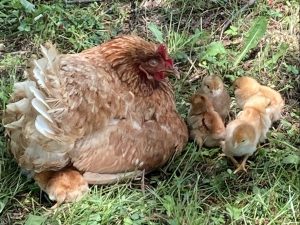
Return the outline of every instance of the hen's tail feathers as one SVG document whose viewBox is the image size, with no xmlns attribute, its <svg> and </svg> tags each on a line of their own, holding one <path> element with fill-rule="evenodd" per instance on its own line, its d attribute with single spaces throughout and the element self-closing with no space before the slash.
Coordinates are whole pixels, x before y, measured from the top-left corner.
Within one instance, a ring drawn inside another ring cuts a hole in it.
<svg viewBox="0 0 300 225">
<path fill-rule="evenodd" d="M 60 129 L 53 112 L 58 101 L 53 90 L 53 83 L 58 82 L 57 75 L 58 71 L 59 55 L 54 46 L 51 44 L 49 48 L 41 47 L 43 58 L 36 60 L 32 63 L 31 67 L 26 73 L 27 77 L 27 81 L 19 82 L 14 84 L 14 90 L 11 97 L 10 102 L 7 106 L 3 118 L 3 123 L 6 129 L 6 133 L 10 138 L 10 149 L 21 167 L 31 171 L 37 172 L 49 169 L 60 169 L 69 163 L 69 158 L 66 153 L 71 150 L 75 142 L 67 137 Z"/>
<path fill-rule="evenodd" d="M 28 79 L 27 81 L 15 83 L 14 87 L 14 91 L 11 99 L 11 103 L 7 105 L 4 122 L 5 126 L 8 130 L 13 129 L 17 129 L 24 126 L 30 120 L 34 119 L 35 129 L 42 135 L 50 139 L 53 139 L 59 141 L 65 141 L 63 135 L 55 135 L 60 131 L 51 115 L 52 110 L 49 104 L 55 102 L 47 87 L 47 81 L 55 77 L 56 67 L 55 62 L 58 56 L 59 56 L 57 51 L 53 45 L 48 48 L 41 46 L 41 50 L 44 57 L 34 61 L 33 67 L 28 72 Z"/>
</svg>

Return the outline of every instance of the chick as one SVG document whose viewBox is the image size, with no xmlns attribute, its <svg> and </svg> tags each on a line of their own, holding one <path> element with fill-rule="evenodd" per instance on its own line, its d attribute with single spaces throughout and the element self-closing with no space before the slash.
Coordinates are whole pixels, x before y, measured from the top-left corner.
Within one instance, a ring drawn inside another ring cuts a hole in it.
<svg viewBox="0 0 300 225">
<path fill-rule="evenodd" d="M 253 96 L 245 103 L 243 111 L 238 114 L 237 118 L 229 123 L 226 128 L 226 132 L 225 141 L 221 143 L 223 152 L 234 164 L 237 168 L 234 173 L 236 173 L 241 170 L 246 171 L 245 165 L 248 158 L 250 156 L 256 151 L 257 144 L 262 141 L 266 138 L 266 134 L 271 125 L 271 120 L 267 114 L 266 109 L 270 104 L 270 100 L 262 96 Z M 242 163 L 240 165 L 234 157 L 243 157 Z"/>
<path fill-rule="evenodd" d="M 239 78 L 234 81 L 234 85 L 235 91 L 234 91 L 237 104 L 242 109 L 247 99 L 256 94 L 258 94 L 260 87 L 260 85 L 255 79 L 245 76 Z"/>
<path fill-rule="evenodd" d="M 258 95 L 263 96 L 269 99 L 270 99 L 270 104 L 267 108 L 266 110 L 272 122 L 279 120 L 281 117 L 281 112 L 284 106 L 284 101 L 281 96 L 279 92 L 276 91 L 269 87 L 261 85 L 254 79 L 250 77 L 244 76 L 245 77 L 238 78 L 234 83 L 236 89 L 235 92 L 235 97 L 238 105 L 242 108 L 246 102 L 251 96 Z"/>
<path fill-rule="evenodd" d="M 245 121 L 239 120 L 238 119 L 229 123 L 226 128 L 226 134 L 225 141 L 221 142 L 223 152 L 232 162 L 237 169 L 233 172 L 236 173 L 242 170 L 246 172 L 247 171 L 245 167 L 248 157 L 252 155 L 256 151 L 256 147 L 258 143 L 259 139 L 259 135 L 255 134 L 255 127 Z M 241 164 L 233 157 L 244 157 Z"/>
<path fill-rule="evenodd" d="M 212 103 L 214 108 L 216 112 L 218 112 L 224 122 L 225 118 L 229 115 L 230 107 L 230 97 L 224 86 L 223 82 L 220 77 L 213 75 L 211 75 L 209 76 L 204 77 L 199 93 L 204 94 L 207 96 Z"/>
<path fill-rule="evenodd" d="M 265 140 L 267 132 L 271 126 L 271 119 L 269 115 L 267 110 L 269 107 L 271 103 L 270 99 L 263 96 L 258 95 L 254 95 L 248 99 L 244 105 L 243 111 L 242 111 L 238 114 L 238 118 L 242 120 L 249 121 L 254 127 L 255 125 L 256 133 L 259 134 L 259 141 L 262 142 Z"/>
<path fill-rule="evenodd" d="M 190 133 L 190 137 L 195 140 L 200 147 L 204 144 L 205 146 L 210 147 L 219 146 L 221 140 L 224 140 L 225 134 L 225 127 L 223 122 L 219 114 L 215 111 L 213 106 L 209 99 L 204 95 L 197 93 L 192 96 L 190 101 L 191 105 L 189 113 L 187 120 L 189 127 Z"/>
<path fill-rule="evenodd" d="M 64 202 L 70 202 L 81 199 L 85 193 L 89 192 L 88 184 L 87 182 L 78 171 L 72 168 L 65 168 L 62 170 L 57 172 L 53 171 L 46 171 L 39 173 L 35 173 L 34 177 L 41 189 L 47 193 L 48 193 L 50 200 L 56 201 L 55 205 L 51 207 L 52 209 L 56 208 Z"/>
<path fill-rule="evenodd" d="M 260 91 L 261 95 L 269 99 L 270 99 L 270 106 L 265 110 L 267 110 L 267 114 L 269 115 L 272 122 L 276 121 L 281 119 L 282 116 L 281 115 L 282 110 L 285 104 L 283 99 L 279 92 L 276 91 L 269 87 L 260 85 Z"/>
</svg>

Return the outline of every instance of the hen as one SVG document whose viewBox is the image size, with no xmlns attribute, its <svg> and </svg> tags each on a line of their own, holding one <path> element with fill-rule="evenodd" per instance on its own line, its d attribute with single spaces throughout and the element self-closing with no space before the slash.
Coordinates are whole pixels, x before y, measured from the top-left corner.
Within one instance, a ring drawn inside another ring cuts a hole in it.
<svg viewBox="0 0 300 225">
<path fill-rule="evenodd" d="M 205 146 L 210 147 L 219 146 L 221 140 L 225 139 L 225 129 L 224 124 L 221 118 L 218 113 L 214 110 L 213 106 L 209 99 L 204 95 L 197 93 L 192 96 L 190 101 L 191 105 L 189 113 L 187 120 L 189 126 L 190 134 L 191 138 L 195 140 L 200 147 L 204 144 Z"/>
<path fill-rule="evenodd" d="M 279 92 L 276 91 L 269 87 L 261 85 L 254 79 L 250 77 L 245 76 L 238 78 L 234 83 L 236 89 L 235 91 L 235 95 L 237 102 L 237 104 L 242 108 L 249 98 L 255 95 L 258 95 L 263 96 L 271 100 L 270 104 L 266 110 L 272 121 L 273 122 L 279 120 L 281 117 L 281 112 L 284 106 L 284 101 L 281 96 Z"/>
<path fill-rule="evenodd" d="M 41 47 L 43 58 L 34 61 L 32 67 L 28 72 L 27 81 L 16 83 L 10 102 L 7 106 L 4 121 L 7 133 L 10 137 L 10 144 L 11 150 L 20 167 L 34 173 L 34 177 L 41 188 L 49 194 L 52 200 L 56 200 L 58 204 L 65 201 L 73 201 L 80 198 L 88 189 L 86 183 L 110 183 L 135 174 L 133 171 L 141 170 L 150 171 L 163 165 L 175 153 L 181 151 L 187 142 L 188 136 L 187 127 L 177 112 L 171 85 L 167 77 L 167 73 L 175 73 L 173 62 L 170 58 L 164 45 L 148 42 L 136 36 L 122 36 L 77 54 L 59 54 L 54 46 Z"/>
</svg>

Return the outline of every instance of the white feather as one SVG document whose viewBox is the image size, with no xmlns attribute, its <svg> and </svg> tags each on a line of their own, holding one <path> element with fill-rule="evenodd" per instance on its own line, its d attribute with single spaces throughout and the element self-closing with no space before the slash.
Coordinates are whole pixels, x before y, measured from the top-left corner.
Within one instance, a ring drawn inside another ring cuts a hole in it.
<svg viewBox="0 0 300 225">
<path fill-rule="evenodd" d="M 32 99 L 33 97 L 33 96 L 30 90 L 28 89 L 31 87 L 35 87 L 36 85 L 37 84 L 33 81 L 26 81 L 22 82 L 18 82 L 14 84 L 14 94 L 24 93 L 27 98 Z"/>
<path fill-rule="evenodd" d="M 34 164 L 36 172 L 37 171 L 41 169 L 45 169 L 46 164 L 48 168 L 56 168 L 57 166 L 62 167 L 66 165 L 69 161 L 69 157 L 66 156 L 66 152 L 62 152 L 56 151 L 61 149 L 61 146 L 58 144 L 51 145 L 52 149 L 46 148 L 41 145 L 38 144 L 40 143 L 31 143 L 25 150 L 24 158 L 26 158 L 26 161 L 30 163 L 32 167 L 32 164 Z"/>
<path fill-rule="evenodd" d="M 24 124 L 23 123 L 25 116 L 24 118 L 24 114 L 20 119 L 11 123 L 5 125 L 4 127 L 6 128 L 15 129 L 23 127 Z"/>
<path fill-rule="evenodd" d="M 38 132 L 39 132 L 43 135 L 49 138 L 53 138 L 53 135 L 55 135 L 55 133 L 53 129 L 51 127 L 46 119 L 40 115 L 39 114 L 36 118 L 35 122 L 35 126 Z"/>
<path fill-rule="evenodd" d="M 119 119 L 110 119 L 110 121 L 108 123 L 109 126 L 113 126 L 117 125 L 120 121 Z"/>
<path fill-rule="evenodd" d="M 31 92 L 34 96 L 36 98 L 41 102 L 49 109 L 50 109 L 49 105 L 46 103 L 45 98 L 45 97 L 42 92 L 35 87 L 33 86 L 32 86 L 29 88 Z"/>
<path fill-rule="evenodd" d="M 47 57 L 48 53 L 47 47 L 46 49 L 43 45 L 40 45 L 41 50 L 44 57 L 49 58 Z"/>
<path fill-rule="evenodd" d="M 26 113 L 27 112 L 30 110 L 30 100 L 27 98 L 23 98 L 25 99 L 22 99 L 16 102 L 8 104 L 7 107 L 7 111 L 14 112 Z"/>
<path fill-rule="evenodd" d="M 36 111 L 40 113 L 43 117 L 47 119 L 48 121 L 53 123 L 53 121 L 50 115 L 47 111 L 47 109 L 43 103 L 36 98 L 34 98 L 31 103 L 33 107 L 34 107 Z"/>
<path fill-rule="evenodd" d="M 57 53 L 56 49 L 52 46 L 48 49 L 43 46 L 44 45 L 41 45 L 41 49 L 42 53 L 47 60 L 50 67 L 52 67 L 52 64 L 55 59 L 57 55 Z"/>
<path fill-rule="evenodd" d="M 48 61 L 46 58 L 42 58 L 37 60 L 36 59 L 37 66 L 38 64 L 39 69 L 43 71 L 47 69 Z"/>
<path fill-rule="evenodd" d="M 45 80 L 43 71 L 39 69 L 39 67 L 37 65 L 38 65 L 36 59 L 35 61 L 36 67 L 33 69 L 33 73 L 34 77 L 39 85 L 43 88 L 46 88 Z"/>
</svg>

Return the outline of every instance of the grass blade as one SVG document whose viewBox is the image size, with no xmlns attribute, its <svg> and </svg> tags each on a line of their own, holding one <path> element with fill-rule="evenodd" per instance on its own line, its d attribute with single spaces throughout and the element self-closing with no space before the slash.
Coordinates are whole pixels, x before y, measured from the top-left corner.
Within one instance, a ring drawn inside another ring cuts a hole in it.
<svg viewBox="0 0 300 225">
<path fill-rule="evenodd" d="M 265 66 L 268 66 L 272 65 L 272 66 L 276 65 L 277 61 L 287 53 L 289 45 L 286 43 L 281 43 L 279 47 L 278 46 L 278 50 L 272 57 L 272 58 L 265 63 Z"/>
<path fill-rule="evenodd" d="M 152 23 L 151 22 L 148 26 L 148 28 L 154 36 L 156 40 L 157 41 L 161 43 L 165 42 L 164 41 L 163 34 L 161 30 L 160 30 L 156 24 Z"/>
<path fill-rule="evenodd" d="M 246 40 L 241 52 L 236 59 L 233 66 L 236 67 L 244 57 L 250 49 L 256 47 L 260 40 L 264 35 L 266 31 L 267 27 L 267 19 L 264 17 L 259 17 L 254 24 L 250 29 L 247 34 L 246 36 L 247 36 Z"/>
<path fill-rule="evenodd" d="M 43 224 L 46 220 L 47 219 L 46 217 L 30 214 L 29 215 L 25 223 L 25 225 L 39 225 Z"/>
</svg>

